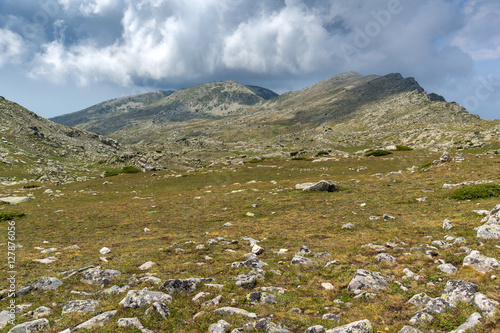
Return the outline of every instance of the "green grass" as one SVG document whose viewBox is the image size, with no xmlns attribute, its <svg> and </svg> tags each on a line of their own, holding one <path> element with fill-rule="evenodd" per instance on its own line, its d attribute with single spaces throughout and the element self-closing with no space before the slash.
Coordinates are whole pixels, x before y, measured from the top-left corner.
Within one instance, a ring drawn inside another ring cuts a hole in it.
<svg viewBox="0 0 500 333">
<path fill-rule="evenodd" d="M 396 145 L 396 150 L 399 151 L 411 151 L 414 149 L 412 148 L 407 146 L 401 145 Z"/>
<path fill-rule="evenodd" d="M 500 185 L 493 183 L 488 183 L 486 184 L 481 184 L 468 186 L 457 189 L 450 193 L 449 197 L 456 200 L 465 200 L 480 199 L 494 197 L 500 197 Z"/>
</svg>

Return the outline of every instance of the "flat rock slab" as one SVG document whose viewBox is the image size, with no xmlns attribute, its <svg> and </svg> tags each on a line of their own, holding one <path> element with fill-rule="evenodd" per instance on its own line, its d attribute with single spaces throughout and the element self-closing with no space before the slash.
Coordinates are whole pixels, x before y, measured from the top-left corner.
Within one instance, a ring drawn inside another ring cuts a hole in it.
<svg viewBox="0 0 500 333">
<path fill-rule="evenodd" d="M 355 292 L 360 291 L 364 289 L 371 290 L 377 292 L 383 291 L 390 282 L 390 278 L 382 276 L 379 272 L 373 272 L 362 269 L 358 269 L 354 275 L 348 286 L 348 290 Z"/>
<path fill-rule="evenodd" d="M 490 239 L 500 239 L 500 224 L 486 224 L 477 228 L 477 238 Z"/>
<path fill-rule="evenodd" d="M 355 322 L 326 331 L 326 333 L 372 333 L 373 329 L 370 321 L 365 319 L 360 321 Z"/>
<path fill-rule="evenodd" d="M 156 292 L 144 290 L 130 290 L 127 295 L 120 303 L 122 306 L 130 308 L 138 308 L 149 304 L 153 304 L 155 302 L 168 303 L 172 303 L 172 297 L 169 295 L 162 292 Z"/>
<path fill-rule="evenodd" d="M 190 293 L 196 290 L 198 284 L 203 283 L 207 283 L 214 282 L 214 279 L 208 278 L 210 279 L 196 278 L 191 278 L 189 279 L 174 279 L 168 280 L 159 288 L 164 290 L 170 294 L 174 294 L 178 293 L 185 294 Z"/>
<path fill-rule="evenodd" d="M 478 324 L 482 317 L 479 313 L 473 313 L 466 321 L 466 322 L 461 325 L 456 329 L 450 332 L 451 333 L 464 333 L 468 330 L 472 329 L 473 328 Z"/>
<path fill-rule="evenodd" d="M 99 285 L 105 282 L 109 282 L 114 276 L 122 274 L 121 272 L 116 270 L 104 269 L 99 266 L 97 267 L 88 269 L 84 271 L 81 275 L 81 281 L 88 284 Z"/>
<path fill-rule="evenodd" d="M 36 281 L 35 286 L 37 289 L 46 290 L 54 290 L 61 286 L 63 283 L 58 279 L 54 277 L 42 277 Z"/>
<path fill-rule="evenodd" d="M 237 314 L 249 317 L 250 318 L 257 318 L 257 316 L 255 313 L 251 313 L 245 310 L 237 308 L 231 307 L 224 307 L 214 310 L 215 314 L 216 313 L 227 315 L 233 315 Z"/>
<path fill-rule="evenodd" d="M 64 304 L 62 310 L 62 315 L 65 315 L 76 312 L 81 313 L 90 313 L 95 312 L 96 309 L 99 304 L 99 301 L 93 300 L 75 300 Z"/>
<path fill-rule="evenodd" d="M 500 262 L 496 259 L 488 257 L 482 254 L 479 251 L 475 250 L 465 257 L 463 262 L 463 266 L 470 266 L 476 270 L 483 273 L 487 273 L 495 269 L 500 268 Z"/>
<path fill-rule="evenodd" d="M 299 190 L 308 191 L 323 191 L 330 192 L 337 191 L 338 189 L 338 185 L 336 185 L 333 181 L 327 180 L 322 180 L 316 183 L 304 183 L 295 185 L 295 188 Z"/>
<path fill-rule="evenodd" d="M 3 197 L 5 198 L 0 198 L 0 202 L 6 203 L 9 204 L 14 205 L 32 200 L 35 198 L 31 197 Z"/>
<path fill-rule="evenodd" d="M 8 333 L 32 333 L 41 331 L 50 328 L 49 320 L 45 319 L 39 319 L 32 321 L 28 322 L 18 325 L 14 326 L 13 328 L 8 331 Z"/>
<path fill-rule="evenodd" d="M 119 310 L 111 310 L 113 311 L 108 311 L 98 315 L 75 327 L 75 330 L 82 329 L 91 329 L 95 327 L 102 326 L 103 326 L 105 322 L 109 321 L 117 312 Z"/>
</svg>

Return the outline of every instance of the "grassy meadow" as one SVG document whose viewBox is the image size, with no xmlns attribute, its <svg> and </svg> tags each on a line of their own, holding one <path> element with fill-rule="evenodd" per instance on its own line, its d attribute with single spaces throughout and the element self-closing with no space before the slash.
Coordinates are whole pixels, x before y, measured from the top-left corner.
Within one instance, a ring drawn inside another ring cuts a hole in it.
<svg viewBox="0 0 500 333">
<path fill-rule="evenodd" d="M 449 279 L 462 279 L 479 284 L 479 291 L 500 302 L 500 280 L 490 278 L 500 271 L 483 274 L 461 264 L 465 255 L 457 245 L 437 250 L 439 254 L 435 259 L 428 258 L 423 251 L 410 254 L 410 248 L 445 239 L 446 235 L 467 238 L 467 247 L 500 260 L 498 240 L 477 240 L 474 228 L 480 226 L 482 217 L 471 211 L 481 209 L 491 210 L 500 201 L 499 197 L 459 201 L 448 197 L 453 189 L 443 189 L 443 184 L 475 180 L 500 180 L 500 156 L 464 154 L 466 160 L 420 170 L 422 166 L 439 158 L 440 153 L 416 150 L 395 152 L 387 156 L 365 156 L 333 157 L 326 161 L 268 159 L 258 162 L 216 167 L 177 174 L 170 171 L 125 174 L 57 186 L 32 182 L 42 187 L 24 189 L 20 186 L 0 186 L 2 196 L 31 194 L 37 199 L 14 206 L 0 205 L 0 212 L 27 214 L 16 219 L 16 238 L 23 247 L 16 250 L 17 287 L 34 282 L 42 276 L 62 277 L 60 273 L 92 265 L 121 271 L 121 275 L 113 279 L 113 283 L 123 287 L 133 275 L 139 278 L 147 274 L 137 267 L 148 261 L 158 263 L 148 272 L 163 280 L 196 277 L 212 278 L 224 287 L 220 290 L 200 285 L 195 293 L 187 295 L 172 295 L 171 316 L 165 320 L 156 315 L 144 315 L 146 308 L 128 309 L 117 304 L 126 296 L 98 294 L 87 296 L 71 292 L 99 293 L 102 287 L 83 284 L 78 275 L 62 280 L 64 285 L 55 291 L 36 291 L 16 299 L 17 304 L 33 303 L 29 311 L 45 305 L 52 309 L 49 332 L 58 332 L 77 325 L 101 312 L 118 309 L 117 315 L 109 323 L 88 332 L 136 332 L 131 328 L 118 328 L 115 321 L 123 317 L 138 317 L 144 326 L 156 332 L 206 332 L 209 325 L 223 319 L 232 324 L 232 330 L 252 320 L 239 316 L 224 316 L 213 313 L 214 307 L 204 308 L 190 299 L 201 291 L 210 292 L 204 301 L 223 295 L 218 307 L 231 306 L 245 309 L 284 325 L 294 332 L 304 332 L 309 326 L 322 325 L 328 329 L 362 319 L 370 319 L 378 332 L 398 332 L 418 310 L 406 301 L 422 291 L 433 297 L 438 297 Z M 266 278 L 252 290 L 236 286 L 233 277 L 248 272 L 250 268 L 231 268 L 231 262 L 247 260 L 244 255 L 252 250 L 244 237 L 255 238 L 266 251 L 258 257 L 266 263 Z M 346 288 L 356 269 L 372 270 L 393 278 L 393 282 L 374 299 L 358 298 Z M 473 305 L 462 305 L 458 311 L 436 315 L 433 323 L 420 327 L 424 331 L 448 331 L 457 327 L 476 310 Z M 101 301 L 96 314 L 60 316 L 63 303 L 78 299 L 95 299 Z M 287 288 L 274 305 L 252 305 L 246 299 L 247 294 L 267 286 Z M 322 180 L 334 180 L 341 188 L 336 192 L 303 192 L 294 189 L 295 184 Z M 317 263 L 307 266 L 290 265 L 291 259 L 303 244 L 315 253 L 328 252 L 330 257 L 312 259 Z M 389 242 L 398 244 L 384 251 L 396 258 L 396 263 L 379 263 L 374 257 L 379 253 L 363 244 L 385 245 Z M 7 272 L 7 221 L 0 221 L 0 243 L 5 254 L 0 262 L 1 272 Z M 473 332 L 498 332 L 500 317 L 498 313 L 495 318 L 482 322 Z M 457 273 L 448 275 L 437 269 L 436 259 L 443 259 L 459 268 Z M 419 281 L 403 279 L 405 267 L 422 276 Z M 207 241 L 218 237 L 239 243 L 207 245 Z M 105 246 L 112 250 L 105 262 L 100 260 L 99 250 Z M 32 260 L 54 256 L 59 260 L 47 265 Z M 338 313 L 340 322 L 321 319 L 325 313 Z M 158 285 L 143 283 L 132 288 L 158 290 Z M 444 219 L 449 219 L 455 227 L 448 232 L 441 228 Z M 26 311 L 17 315 L 17 323 L 33 320 L 23 316 Z M 370 219 L 384 214 L 393 216 L 396 220 Z M 320 285 L 329 281 L 336 289 L 327 291 Z M 41 254 L 41 248 L 58 248 L 54 253 Z M 337 259 L 339 264 L 324 268 L 325 262 Z M 403 291 L 394 281 L 402 282 L 409 290 Z M 347 222 L 356 225 L 353 229 L 342 229 Z M 282 256 L 275 253 L 284 248 L 290 250 Z M 193 316 L 203 310 L 207 311 L 193 321 Z M 293 308 L 301 308 L 301 313 L 288 312 Z M 43 192 L 47 189 L 53 189 L 53 196 Z M 195 249 L 198 244 L 205 244 L 205 249 Z M 64 249 L 76 244 L 80 249 Z"/>
</svg>

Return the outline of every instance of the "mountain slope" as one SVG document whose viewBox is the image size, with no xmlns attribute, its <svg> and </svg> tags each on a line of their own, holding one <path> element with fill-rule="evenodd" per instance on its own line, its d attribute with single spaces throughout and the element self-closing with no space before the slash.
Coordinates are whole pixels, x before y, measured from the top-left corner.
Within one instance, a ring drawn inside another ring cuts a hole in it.
<svg viewBox="0 0 500 333">
<path fill-rule="evenodd" d="M 89 164 L 120 152 L 119 145 L 115 140 L 93 133 L 73 128 L 52 122 L 39 116 L 23 107 L 0 96 L 0 133 L 1 137 L 0 146 L 0 165 L 4 175 L 17 170 L 19 166 L 24 165 L 22 169 L 30 174 L 41 175 L 48 172 L 57 173 L 63 172 L 69 166 L 82 165 L 82 161 Z M 7 166 L 13 169 L 6 173 Z M 70 167 L 73 171 L 78 169 Z"/>
<path fill-rule="evenodd" d="M 179 122 L 195 119 L 215 118 L 240 112 L 248 107 L 279 95 L 267 89 L 253 86 L 245 86 L 234 81 L 216 82 L 204 84 L 174 92 L 170 91 L 166 92 L 162 91 L 128 97 L 104 102 L 81 111 L 53 118 L 50 120 L 107 135 L 117 131 L 144 127 L 156 123 Z M 143 102 L 147 96 L 148 102 Z"/>
<path fill-rule="evenodd" d="M 456 103 L 446 101 L 437 95 L 429 94 L 412 78 L 405 78 L 396 73 L 383 76 L 373 75 L 363 76 L 353 71 L 335 76 L 303 89 L 278 96 L 262 88 L 241 85 L 233 81 L 208 83 L 181 90 L 155 102 L 122 115 L 109 116 L 107 124 L 102 117 L 100 131 L 124 143 L 144 145 L 143 149 L 153 149 L 174 156 L 188 157 L 194 160 L 210 160 L 228 155 L 228 153 L 288 156 L 291 151 L 332 151 L 349 147 L 369 147 L 402 144 L 418 148 L 447 149 L 470 143 L 475 147 L 494 140 L 500 130 L 497 122 L 484 121 L 472 114 Z M 88 123 L 79 123 L 78 127 L 85 128 Z"/>
</svg>

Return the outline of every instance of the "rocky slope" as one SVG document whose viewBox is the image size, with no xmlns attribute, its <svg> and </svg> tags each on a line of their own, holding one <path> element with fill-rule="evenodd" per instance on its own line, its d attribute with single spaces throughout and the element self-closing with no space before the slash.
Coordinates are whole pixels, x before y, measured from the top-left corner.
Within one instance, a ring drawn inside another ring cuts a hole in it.
<svg viewBox="0 0 500 333">
<path fill-rule="evenodd" d="M 94 163 L 101 159 L 109 157 L 120 152 L 119 144 L 114 140 L 97 134 L 55 123 L 41 117 L 17 104 L 0 97 L 0 121 L 2 125 L 0 129 L 1 140 L 0 145 L 0 164 L 3 171 L 7 169 L 20 170 L 34 176 L 41 176 L 45 174 L 53 174 L 64 173 L 67 168 L 74 169 L 78 165 L 84 165 Z M 5 174 L 10 172 L 1 172 Z"/>
<path fill-rule="evenodd" d="M 327 150 L 332 151 L 354 146 L 367 147 L 401 144 L 417 148 L 450 149 L 458 147 L 478 147 L 486 145 L 500 134 L 500 123 L 482 120 L 454 102 L 447 102 L 440 96 L 428 93 L 412 78 L 404 78 L 399 74 L 361 76 L 359 73 L 351 72 L 335 76 L 299 91 L 291 92 L 272 98 L 274 94 L 261 88 L 244 86 L 232 81 L 210 83 L 179 91 L 155 102 L 125 114 L 100 116 L 92 122 L 82 121 L 73 125 L 81 128 L 94 129 L 94 123 L 101 122 L 98 132 L 107 134 L 123 143 L 146 144 L 155 149 L 179 155 L 205 159 L 209 156 L 216 157 L 231 152 L 245 152 L 249 154 L 279 155 L 284 156 L 294 151 L 316 152 Z"/>
</svg>

